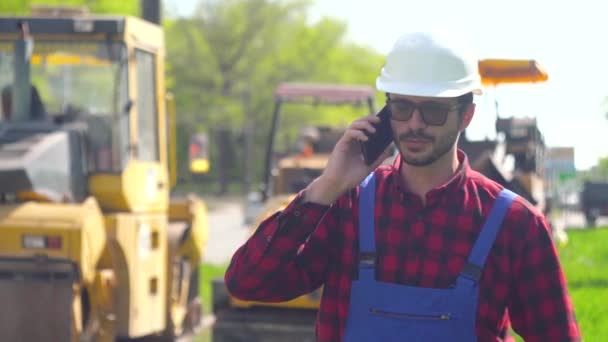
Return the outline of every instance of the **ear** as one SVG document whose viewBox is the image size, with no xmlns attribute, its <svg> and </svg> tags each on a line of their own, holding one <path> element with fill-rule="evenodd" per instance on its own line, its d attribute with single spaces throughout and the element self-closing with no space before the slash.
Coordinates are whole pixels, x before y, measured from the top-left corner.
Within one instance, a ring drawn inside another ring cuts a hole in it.
<svg viewBox="0 0 608 342">
<path fill-rule="evenodd" d="M 466 108 L 463 114 L 460 126 L 460 130 L 461 132 L 465 130 L 469 125 L 473 118 L 475 111 L 476 106 L 475 103 L 470 103 Z"/>
</svg>

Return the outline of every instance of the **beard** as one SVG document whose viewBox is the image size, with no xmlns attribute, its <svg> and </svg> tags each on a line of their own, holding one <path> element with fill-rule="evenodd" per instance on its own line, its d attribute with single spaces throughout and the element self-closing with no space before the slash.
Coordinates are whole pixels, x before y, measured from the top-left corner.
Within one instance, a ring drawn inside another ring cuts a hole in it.
<svg viewBox="0 0 608 342">
<path fill-rule="evenodd" d="M 459 136 L 460 131 L 456 128 L 446 132 L 442 135 L 438 137 L 431 136 L 420 130 L 418 131 L 413 131 L 399 135 L 395 142 L 394 142 L 398 149 L 404 162 L 410 165 L 420 167 L 431 165 L 449 152 L 455 146 Z M 402 142 L 409 138 L 416 138 L 425 140 L 429 142 L 431 146 L 431 151 L 417 155 L 408 153 L 407 148 L 402 145 Z"/>
</svg>

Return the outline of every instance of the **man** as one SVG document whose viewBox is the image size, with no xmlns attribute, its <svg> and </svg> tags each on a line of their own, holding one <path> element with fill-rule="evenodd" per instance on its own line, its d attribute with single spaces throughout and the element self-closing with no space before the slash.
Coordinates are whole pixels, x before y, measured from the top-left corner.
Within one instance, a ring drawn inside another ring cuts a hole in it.
<svg viewBox="0 0 608 342">
<path fill-rule="evenodd" d="M 514 330 L 527 341 L 572 341 L 581 339 L 564 275 L 544 217 L 527 202 L 471 169 L 465 154 L 457 148 L 457 140 L 472 120 L 475 110 L 473 95 L 481 92 L 476 58 L 467 54 L 450 39 L 425 33 L 408 33 L 401 37 L 390 52 L 375 85 L 386 94 L 394 143 L 400 152 L 392 165 L 379 166 L 386 154 L 369 167 L 361 160 L 359 142 L 367 140 L 378 120 L 374 115 L 353 122 L 335 146 L 325 170 L 284 209 L 263 221 L 255 233 L 235 254 L 225 276 L 227 287 L 233 295 L 241 299 L 273 302 L 288 300 L 324 285 L 317 323 L 318 341 L 501 341 L 510 319 Z"/>
</svg>

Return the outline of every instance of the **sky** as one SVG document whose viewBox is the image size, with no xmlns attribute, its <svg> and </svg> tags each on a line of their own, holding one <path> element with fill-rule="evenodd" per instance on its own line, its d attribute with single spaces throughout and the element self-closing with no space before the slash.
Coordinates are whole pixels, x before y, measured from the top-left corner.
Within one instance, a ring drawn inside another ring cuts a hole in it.
<svg viewBox="0 0 608 342">
<path fill-rule="evenodd" d="M 495 89 L 488 89 L 485 95 L 477 99 L 478 111 L 466 134 L 472 139 L 494 138 L 494 99 L 498 100 L 500 117 L 535 117 L 549 147 L 570 146 L 575 148 L 575 162 L 577 169 L 587 169 L 596 164 L 599 157 L 608 156 L 608 121 L 602 109 L 602 102 L 608 95 L 608 45 L 606 24 L 608 17 L 602 1 L 592 0 L 567 1 L 529 0 L 496 1 L 492 0 L 373 0 L 315 0 L 311 13 L 311 23 L 327 15 L 343 21 L 348 25 L 348 40 L 370 47 L 385 55 L 399 36 L 406 31 L 442 28 L 462 34 L 481 58 L 511 58 L 534 59 L 548 72 L 549 81 L 536 84 L 502 85 Z M 182 15 L 190 14 L 197 0 L 170 0 L 167 8 Z"/>
</svg>

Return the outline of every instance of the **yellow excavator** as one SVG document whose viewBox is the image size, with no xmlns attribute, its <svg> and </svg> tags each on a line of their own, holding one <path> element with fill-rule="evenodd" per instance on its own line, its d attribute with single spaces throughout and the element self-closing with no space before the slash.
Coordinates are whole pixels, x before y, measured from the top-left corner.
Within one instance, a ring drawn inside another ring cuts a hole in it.
<svg viewBox="0 0 608 342">
<path fill-rule="evenodd" d="M 300 103 L 311 99 L 314 104 L 348 104 L 367 103 L 369 112 L 374 112 L 374 92 L 370 87 L 317 84 L 286 83 L 279 85 L 275 92 L 275 107 L 266 151 L 265 170 L 261 195 L 245 209 L 247 223 L 252 223 L 252 232 L 264 218 L 285 207 L 294 197 L 296 193 L 322 172 L 326 165 L 330 153 L 341 134 L 338 129 L 315 127 L 312 133 L 302 135 L 304 147 L 299 153 L 289 154 L 275 161 L 274 141 L 278 131 L 278 123 L 282 107 L 287 103 Z M 238 341 L 315 341 L 314 325 L 322 289 L 287 302 L 277 303 L 264 303 L 243 301 L 229 295 L 221 278 L 213 280 L 213 309 L 216 319 L 213 328 L 213 342 Z M 523 194 L 532 201 L 538 198 L 538 183 L 543 180 L 535 170 L 520 168 L 516 174 L 502 175 L 501 168 L 503 154 L 497 152 L 498 143 L 488 144 L 482 142 L 481 149 L 471 141 L 466 147 L 483 152 L 476 155 L 482 159 L 472 161 L 473 166 L 488 176 Z M 484 86 L 491 87 L 506 83 L 533 83 L 547 80 L 547 74 L 535 60 L 488 59 L 479 61 L 479 69 Z M 507 148 L 506 153 L 529 155 L 535 151 L 520 150 L 521 141 L 514 139 Z M 306 144 L 312 148 L 307 151 Z"/>
<path fill-rule="evenodd" d="M 159 1 L 142 1 L 157 8 L 143 10 L 144 18 L 124 16 L 100 16 L 73 9 L 37 7 L 28 16 L 0 17 L 0 87 L 2 91 L 2 119 L 0 123 L 0 314 L 0 341 L 111 341 L 144 337 L 170 341 L 197 328 L 201 320 L 198 270 L 207 239 L 206 205 L 196 196 L 174 199 L 170 192 L 176 181 L 174 99 L 165 91 L 164 76 L 165 51 L 163 31 L 159 23 Z"/>
</svg>

